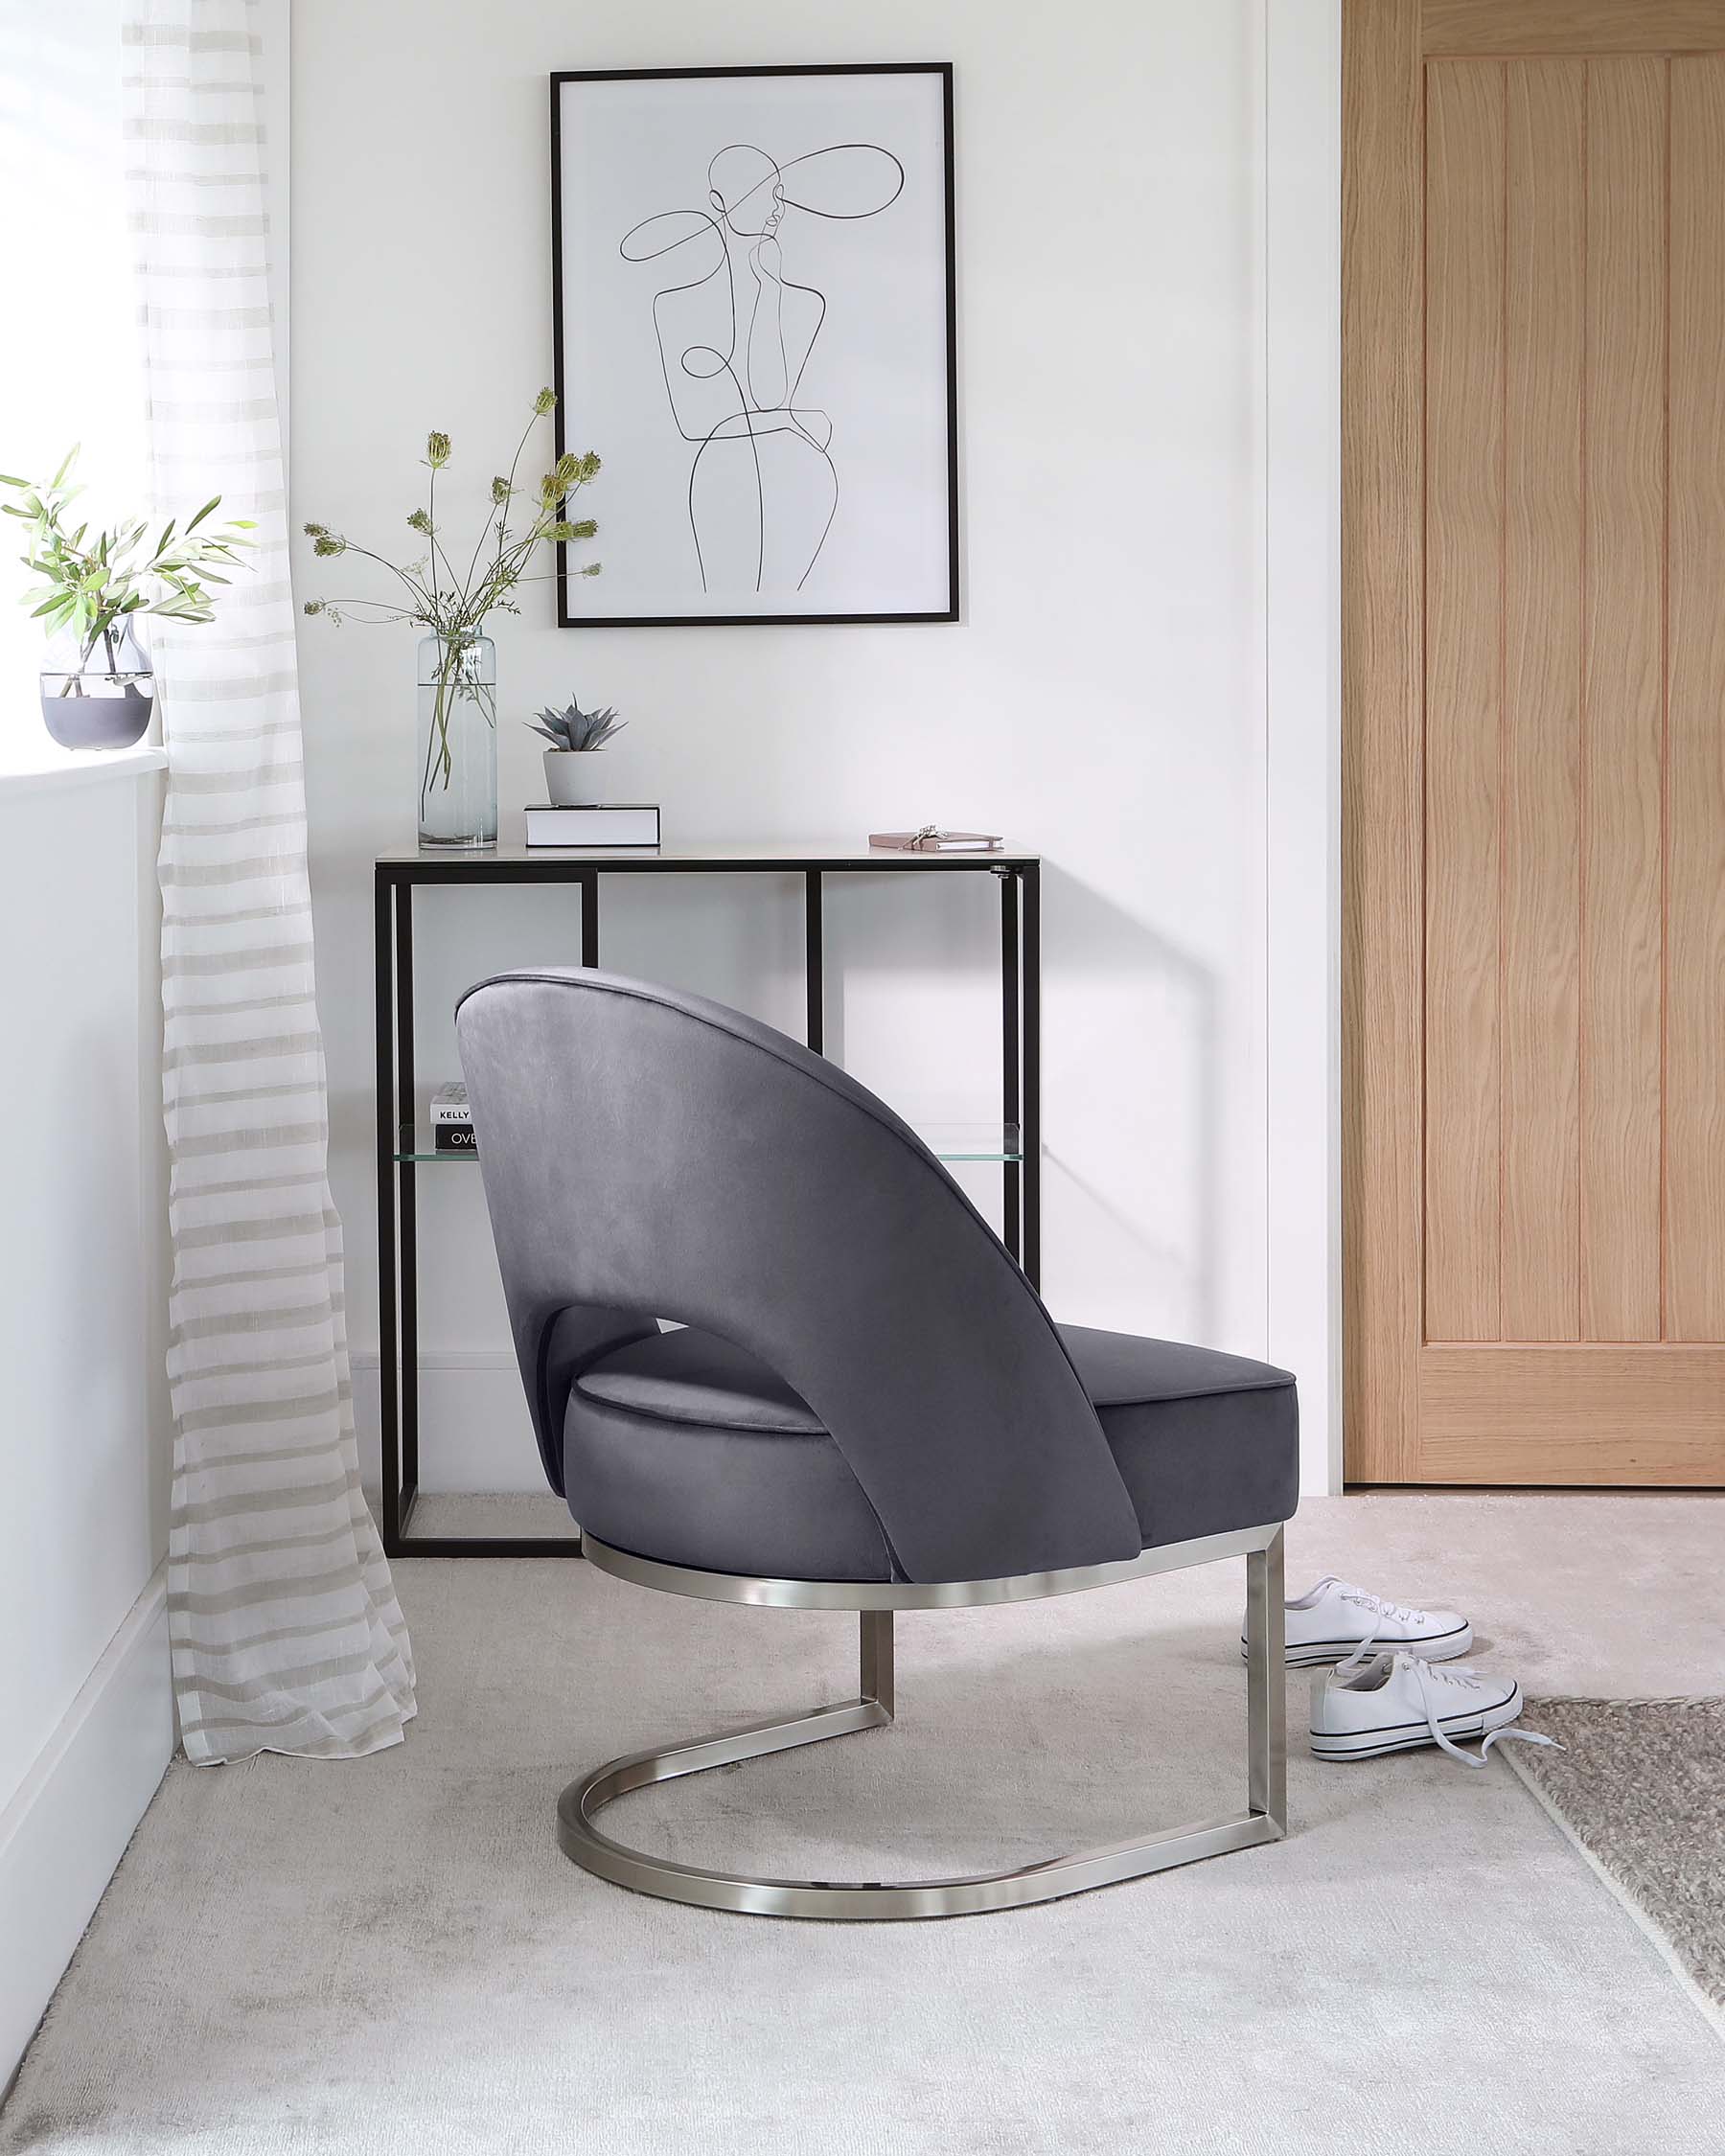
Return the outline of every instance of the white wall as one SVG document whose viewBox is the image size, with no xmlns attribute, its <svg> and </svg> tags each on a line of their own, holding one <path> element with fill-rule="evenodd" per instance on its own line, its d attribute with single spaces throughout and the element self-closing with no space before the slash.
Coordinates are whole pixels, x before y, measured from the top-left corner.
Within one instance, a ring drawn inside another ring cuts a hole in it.
<svg viewBox="0 0 1725 2156">
<path fill-rule="evenodd" d="M 104 768 L 0 778 L 0 919 L 9 925 L 0 979 L 9 1027 L 0 1067 L 0 1128 L 8 1133 L 4 1237 L 0 1237 L 0 2087 L 11 2071 L 165 1766 L 172 1744 L 163 1578 L 172 1435 L 163 1372 L 165 1179 L 159 1106 L 159 976 L 153 860 L 161 778 L 124 758 Z"/>
<path fill-rule="evenodd" d="M 1267 0 L 1264 49 L 1264 432 L 1267 886 L 1269 1354 L 1300 1374 L 1304 1487 L 1342 1489 L 1340 938 L 1340 362 L 1341 0 Z"/>
<path fill-rule="evenodd" d="M 0 1509 L 0 1641 L 31 1640 L 31 1652 L 0 1655 L 0 1806 L 6 1802 L 165 1553 L 169 1453 L 160 1355 L 159 979 L 153 859 L 159 776 L 81 771 L 65 784 L 0 781 L 0 915 L 10 926 L 4 972 L 10 1040 L 0 1066 L 0 1128 L 9 1132 L 5 1235 L 0 1240 L 0 1370 L 5 1370 L 5 1503 Z"/>
<path fill-rule="evenodd" d="M 478 16 L 456 0 L 300 0 L 294 11 L 293 511 L 391 547 L 405 540 L 426 427 L 448 429 L 474 505 L 517 416 L 550 371 L 546 75 L 555 68 L 919 57 L 955 62 L 964 620 L 958 627 L 558 631 L 544 585 L 498 631 L 502 704 L 510 719 L 570 690 L 618 705 L 632 722 L 617 759 L 637 797 L 660 798 L 673 840 L 819 838 L 926 818 L 999 829 L 1046 855 L 1046 1291 L 1058 1315 L 1296 1359 L 1305 1391 L 1313 1486 L 1327 1475 L 1327 1311 L 1292 1308 L 1273 1326 L 1266 916 L 1311 864 L 1268 843 L 1269 563 L 1298 540 L 1270 498 L 1264 277 L 1267 68 L 1262 0 L 1095 0 L 1060 11 L 990 0 L 885 0 L 863 22 L 842 6 L 744 0 L 722 11 L 677 0 L 608 16 L 495 0 Z M 333 1181 L 348 1228 L 353 1334 L 376 1349 L 369 862 L 380 848 L 411 842 L 412 633 L 316 623 L 300 637 L 321 984 L 334 1097 Z M 875 884 L 831 894 L 828 933 L 843 973 L 830 1044 L 907 1112 L 987 1117 L 997 1097 L 994 890 Z M 475 1180 L 455 1168 L 421 1179 L 428 1484 L 535 1485 Z M 796 1029 L 801 915 L 790 888 L 611 884 L 604 933 L 607 963 L 699 987 Z M 448 1011 L 460 987 L 493 967 L 573 956 L 575 899 L 434 896 L 422 902 L 422 1072 L 453 1072 Z M 1289 1281 L 1326 1273 L 1328 1220 L 1301 1214 L 1323 1167 L 1281 1195 L 1274 1268 Z M 536 737 L 506 722 L 500 756 L 505 829 L 538 788 Z M 1290 1050 L 1288 1108 L 1324 1052 L 1322 1006 Z M 332 578 L 306 556 L 302 596 L 346 587 Z"/>
</svg>

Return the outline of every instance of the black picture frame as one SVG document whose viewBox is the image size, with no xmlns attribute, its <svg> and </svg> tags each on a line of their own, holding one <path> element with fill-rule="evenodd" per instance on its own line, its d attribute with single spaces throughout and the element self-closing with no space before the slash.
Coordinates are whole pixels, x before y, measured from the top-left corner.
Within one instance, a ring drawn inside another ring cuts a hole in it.
<svg viewBox="0 0 1725 2156">
<path fill-rule="evenodd" d="M 953 63 L 905 61 L 697 68 L 560 70 L 549 77 L 553 354 L 556 450 L 561 457 L 571 445 L 564 436 L 569 403 L 565 366 L 563 201 L 563 87 L 571 83 L 756 78 L 931 75 L 940 79 L 944 204 L 947 604 L 940 608 L 901 612 L 823 612 L 720 614 L 613 615 L 571 612 L 569 606 L 570 566 L 566 545 L 555 546 L 557 614 L 559 628 L 799 627 L 898 623 L 956 623 L 960 617 L 959 518 L 954 108 Z"/>
</svg>

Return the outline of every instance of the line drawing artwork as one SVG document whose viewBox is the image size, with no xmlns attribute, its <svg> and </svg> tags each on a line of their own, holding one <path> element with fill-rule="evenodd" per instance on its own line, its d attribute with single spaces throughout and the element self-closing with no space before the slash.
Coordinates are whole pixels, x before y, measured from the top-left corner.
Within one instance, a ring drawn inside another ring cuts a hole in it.
<svg viewBox="0 0 1725 2156">
<path fill-rule="evenodd" d="M 618 245 L 624 261 L 664 264 L 651 309 L 671 418 L 682 439 L 692 445 L 686 513 L 702 591 L 801 591 L 815 569 L 838 514 L 840 487 L 831 414 L 799 399 L 803 378 L 828 315 L 828 291 L 791 276 L 785 258 L 810 254 L 816 228 L 798 225 L 803 218 L 840 224 L 879 217 L 898 200 L 907 182 L 904 165 L 888 149 L 867 143 L 837 143 L 781 163 L 753 144 L 730 143 L 709 160 L 707 207 L 663 211 L 632 227 Z"/>
</svg>

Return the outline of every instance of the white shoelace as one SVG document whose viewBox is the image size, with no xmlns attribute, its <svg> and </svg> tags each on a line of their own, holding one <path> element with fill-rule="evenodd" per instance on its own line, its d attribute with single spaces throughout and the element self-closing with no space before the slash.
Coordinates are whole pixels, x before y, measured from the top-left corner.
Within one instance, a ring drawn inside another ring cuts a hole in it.
<svg viewBox="0 0 1725 2156">
<path fill-rule="evenodd" d="M 1429 1732 L 1438 1747 L 1471 1769 L 1486 1766 L 1493 1745 L 1503 1738 L 1559 1750 L 1566 1748 L 1549 1735 L 1506 1725 L 1484 1733 L 1478 1755 L 1463 1750 L 1440 1726 L 1440 1704 L 1433 1691 L 1436 1685 L 1466 1691 L 1484 1691 L 1485 1682 L 1465 1666 L 1434 1664 L 1409 1655 Z M 1341 1678 L 1371 1658 L 1371 1644 L 1369 1640 L 1336 1667 L 1335 1676 Z M 1466 1712 L 1465 1707 L 1451 1706 L 1450 1713 Z"/>
<path fill-rule="evenodd" d="M 1374 1594 L 1339 1580 L 1332 1580 L 1340 1598 L 1360 1608 L 1376 1618 L 1373 1636 L 1389 1621 L 1407 1627 L 1425 1618 L 1428 1613 L 1416 1607 L 1392 1603 Z"/>
<path fill-rule="evenodd" d="M 1428 1617 L 1430 1613 L 1416 1607 L 1395 1603 L 1330 1573 L 1321 1578 L 1304 1595 L 1288 1600 L 1285 1606 L 1291 1612 L 1309 1610 L 1331 1589 L 1341 1600 L 1351 1603 L 1376 1618 L 1373 1636 L 1389 1621 L 1409 1627 Z"/>
<path fill-rule="evenodd" d="M 1380 1651 L 1377 1647 L 1378 1635 L 1390 1613 L 1385 1611 L 1357 1648 L 1337 1665 L 1335 1674 L 1340 1677 L 1362 1665 Z M 1397 1650 L 1390 1649 L 1392 1655 Z"/>
<path fill-rule="evenodd" d="M 1434 1682 L 1464 1689 L 1484 1690 L 1484 1682 L 1466 1669 L 1433 1665 L 1416 1659 L 1414 1665 L 1429 1730 L 1438 1747 L 1472 1769 L 1486 1766 L 1492 1747 L 1499 1740 L 1512 1740 L 1555 1749 L 1564 1749 L 1555 1739 L 1544 1734 L 1506 1724 L 1484 1733 L 1477 1755 L 1464 1750 L 1450 1737 L 1440 1726 L 1432 1691 Z"/>
</svg>

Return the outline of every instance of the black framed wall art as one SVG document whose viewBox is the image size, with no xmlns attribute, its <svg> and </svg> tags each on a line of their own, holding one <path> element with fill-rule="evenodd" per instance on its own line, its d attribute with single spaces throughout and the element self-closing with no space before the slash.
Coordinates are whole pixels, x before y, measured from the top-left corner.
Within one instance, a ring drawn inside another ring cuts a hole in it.
<svg viewBox="0 0 1725 2156">
<path fill-rule="evenodd" d="M 949 64 L 568 72 L 551 78 L 553 283 L 559 448 L 596 449 L 604 467 L 581 503 L 599 522 L 600 576 L 579 574 L 586 547 L 559 562 L 559 620 L 565 626 L 956 620 L 958 611 L 952 86 Z"/>
</svg>

